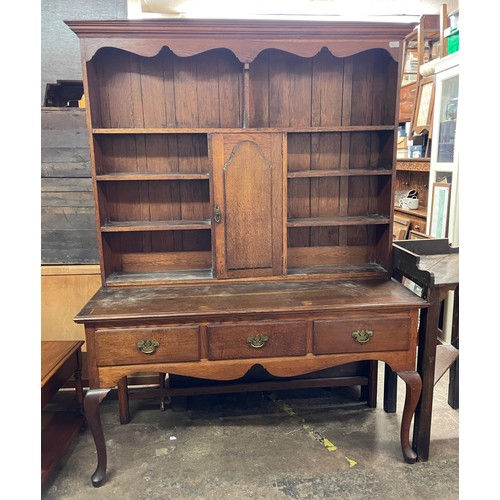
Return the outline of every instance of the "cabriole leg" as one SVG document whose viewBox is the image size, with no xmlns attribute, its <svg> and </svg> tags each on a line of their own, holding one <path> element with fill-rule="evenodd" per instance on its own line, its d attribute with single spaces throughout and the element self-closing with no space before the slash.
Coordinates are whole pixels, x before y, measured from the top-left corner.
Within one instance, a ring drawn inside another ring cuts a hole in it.
<svg viewBox="0 0 500 500">
<path fill-rule="evenodd" d="M 97 467 L 91 479 L 93 487 L 100 487 L 105 477 L 107 464 L 107 457 L 106 448 L 102 426 L 100 415 L 100 404 L 112 388 L 106 389 L 92 389 L 87 392 L 84 401 L 84 409 L 88 426 L 92 434 L 96 448 L 97 454 Z"/>
<path fill-rule="evenodd" d="M 422 381 L 418 372 L 414 371 L 397 372 L 406 385 L 406 394 L 402 418 L 400 438 L 402 450 L 405 462 L 410 463 L 415 463 L 417 458 L 417 453 L 411 447 L 409 438 L 411 421 L 416 409 L 416 407 L 420 398 L 422 387 Z"/>
</svg>

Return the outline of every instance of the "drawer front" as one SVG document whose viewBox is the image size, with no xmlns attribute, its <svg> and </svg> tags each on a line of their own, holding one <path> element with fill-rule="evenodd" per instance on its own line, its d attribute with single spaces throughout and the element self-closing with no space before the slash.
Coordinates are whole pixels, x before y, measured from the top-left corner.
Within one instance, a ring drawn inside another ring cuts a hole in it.
<svg viewBox="0 0 500 500">
<path fill-rule="evenodd" d="M 427 232 L 426 231 L 426 223 L 425 219 L 414 218 L 410 218 L 410 230 L 417 231 L 423 233 Z"/>
<path fill-rule="evenodd" d="M 331 354 L 385 351 L 407 351 L 410 347 L 410 317 L 404 315 L 387 318 L 373 318 L 325 320 L 314 321 L 313 332 L 313 354 Z"/>
<path fill-rule="evenodd" d="M 98 366 L 159 363 L 168 362 L 196 361 L 200 359 L 199 326 L 180 326 L 178 327 L 160 327 L 97 329 L 95 334 L 96 342 L 96 357 Z M 138 348 L 138 343 L 142 344 Z"/>
<path fill-rule="evenodd" d="M 254 358 L 288 356 L 300 356 L 306 354 L 307 323 L 303 321 L 295 322 L 265 322 L 213 325 L 207 325 L 208 347 L 208 359 L 213 360 Z"/>
</svg>

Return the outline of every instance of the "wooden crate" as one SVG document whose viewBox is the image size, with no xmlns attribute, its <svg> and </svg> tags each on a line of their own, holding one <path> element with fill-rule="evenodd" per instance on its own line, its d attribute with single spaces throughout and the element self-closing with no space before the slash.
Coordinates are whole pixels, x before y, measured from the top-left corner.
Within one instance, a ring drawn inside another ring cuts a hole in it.
<svg viewBox="0 0 500 500">
<path fill-rule="evenodd" d="M 42 108 L 41 117 L 41 246 L 42 264 L 96 264 L 98 261 L 94 203 L 92 187 L 87 129 L 84 109 L 68 108 Z"/>
</svg>

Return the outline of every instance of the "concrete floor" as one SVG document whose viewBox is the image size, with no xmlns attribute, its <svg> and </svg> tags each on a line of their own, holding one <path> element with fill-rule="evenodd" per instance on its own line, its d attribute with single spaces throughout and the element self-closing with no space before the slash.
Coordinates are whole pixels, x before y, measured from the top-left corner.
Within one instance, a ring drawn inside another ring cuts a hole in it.
<svg viewBox="0 0 500 500">
<path fill-rule="evenodd" d="M 108 473 L 106 481 L 98 490 L 91 485 L 90 478 L 96 467 L 95 447 L 89 430 L 81 434 L 42 492 L 41 499 L 180 499 L 184 500 L 207 499 L 298 499 L 449 500 L 459 498 L 459 413 L 447 404 L 448 379 L 447 374 L 436 384 L 429 461 L 410 465 L 404 463 L 400 449 L 399 432 L 405 383 L 398 381 L 398 411 L 393 415 L 383 411 L 383 364 L 379 365 L 378 407 L 374 409 L 359 401 L 357 388 L 318 389 L 198 396 L 189 398 L 188 410 L 183 412 L 161 411 L 157 400 L 130 400 L 131 423 L 119 425 L 117 399 L 108 397 L 102 404 L 102 418 L 108 453 Z"/>
</svg>

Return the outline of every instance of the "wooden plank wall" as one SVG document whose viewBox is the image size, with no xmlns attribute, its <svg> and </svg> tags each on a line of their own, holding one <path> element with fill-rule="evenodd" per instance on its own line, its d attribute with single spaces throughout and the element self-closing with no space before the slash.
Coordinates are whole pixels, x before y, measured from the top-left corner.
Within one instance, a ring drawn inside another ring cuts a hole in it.
<svg viewBox="0 0 500 500">
<path fill-rule="evenodd" d="M 42 108 L 41 115 L 41 250 L 42 264 L 98 264 L 98 257 L 94 204 L 92 188 L 88 140 L 84 109 L 74 108 Z"/>
</svg>

